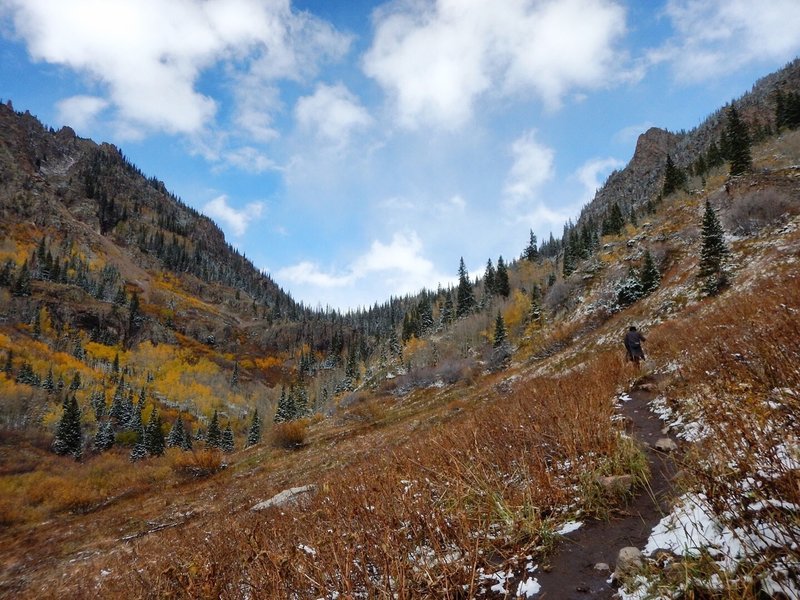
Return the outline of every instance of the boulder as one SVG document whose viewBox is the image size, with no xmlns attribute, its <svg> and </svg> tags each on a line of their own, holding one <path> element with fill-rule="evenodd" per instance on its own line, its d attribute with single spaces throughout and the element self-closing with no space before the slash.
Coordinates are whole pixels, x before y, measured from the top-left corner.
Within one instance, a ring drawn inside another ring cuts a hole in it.
<svg viewBox="0 0 800 600">
<path fill-rule="evenodd" d="M 658 451 L 668 453 L 676 451 L 678 448 L 677 444 L 671 439 L 666 437 L 660 439 L 654 444 L 654 448 Z"/>
<path fill-rule="evenodd" d="M 633 484 L 633 479 L 632 475 L 620 475 L 618 476 L 606 476 L 598 477 L 596 481 L 606 494 L 617 496 L 625 495 L 631 491 Z"/>
<path fill-rule="evenodd" d="M 271 498 L 261 502 L 251 507 L 250 511 L 262 511 L 272 507 L 282 507 L 295 504 L 308 495 L 313 494 L 316 490 L 316 486 L 312 484 L 304 486 L 291 488 L 282 491 Z"/>
</svg>

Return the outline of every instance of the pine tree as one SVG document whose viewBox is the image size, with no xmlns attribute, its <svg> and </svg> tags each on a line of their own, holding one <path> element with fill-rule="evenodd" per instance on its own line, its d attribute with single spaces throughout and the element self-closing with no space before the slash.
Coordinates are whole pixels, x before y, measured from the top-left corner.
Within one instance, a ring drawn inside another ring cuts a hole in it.
<svg viewBox="0 0 800 600">
<path fill-rule="evenodd" d="M 530 232 L 530 238 L 528 246 L 525 249 L 523 253 L 523 258 L 531 262 L 538 262 L 540 258 L 539 251 L 537 247 L 537 238 L 531 229 Z"/>
<path fill-rule="evenodd" d="M 221 450 L 226 453 L 230 453 L 234 451 L 235 448 L 234 435 L 229 421 L 226 427 L 222 434 L 220 446 Z"/>
<path fill-rule="evenodd" d="M 670 155 L 668 153 L 667 157 L 664 180 L 662 191 L 662 196 L 665 197 L 682 188 L 686 183 L 687 178 L 685 172 L 676 166 L 672 160 Z"/>
<path fill-rule="evenodd" d="M 239 379 L 239 365 L 238 361 L 235 361 L 230 383 L 231 389 L 236 389 L 238 385 Z"/>
<path fill-rule="evenodd" d="M 191 432 L 190 427 L 184 426 L 184 434 L 180 444 L 181 449 L 185 451 L 189 451 L 193 448 Z"/>
<path fill-rule="evenodd" d="M 166 439 L 166 443 L 167 447 L 180 447 L 186 437 L 183 421 L 181 414 L 179 413 L 173 424 L 173 425 Z"/>
<path fill-rule="evenodd" d="M 8 379 L 13 379 L 13 350 L 9 349 L 7 352 L 3 371 Z"/>
<path fill-rule="evenodd" d="M 702 227 L 702 243 L 699 267 L 699 277 L 703 280 L 705 292 L 711 296 L 717 293 L 728 283 L 724 271 L 724 263 L 729 252 L 724 240 L 724 231 L 709 201 L 706 201 Z"/>
<path fill-rule="evenodd" d="M 642 286 L 640 278 L 631 267 L 625 280 L 621 282 L 617 289 L 617 300 L 619 305 L 623 307 L 630 305 L 642 298 L 643 294 Z"/>
<path fill-rule="evenodd" d="M 506 329 L 502 315 L 498 310 L 497 315 L 495 322 L 495 327 L 493 345 L 494 348 L 498 348 L 504 344 L 507 336 Z"/>
<path fill-rule="evenodd" d="M 48 395 L 52 394 L 55 390 L 55 383 L 53 375 L 52 366 L 50 368 L 47 375 L 42 385 L 43 389 L 47 390 Z"/>
<path fill-rule="evenodd" d="M 246 443 L 246 447 L 248 447 L 259 443 L 261 438 L 261 422 L 258 413 L 257 408 L 254 412 L 250 427 L 248 433 Z"/>
<path fill-rule="evenodd" d="M 284 423 L 292 420 L 294 414 L 293 399 L 291 393 L 287 396 L 285 387 L 282 387 L 281 394 L 273 421 L 275 423 Z"/>
<path fill-rule="evenodd" d="M 488 259 L 486 268 L 484 274 L 484 288 L 486 296 L 493 296 L 496 292 L 496 272 L 493 264 L 491 259 L 492 258 Z"/>
<path fill-rule="evenodd" d="M 106 420 L 99 423 L 97 431 L 93 443 L 93 447 L 96 452 L 102 452 L 110 449 L 114 445 L 115 439 L 113 424 L 110 420 Z"/>
<path fill-rule="evenodd" d="M 444 302 L 441 309 L 440 316 L 440 322 L 442 327 L 445 327 L 453 321 L 455 314 L 452 296 L 450 289 L 446 293 Z"/>
<path fill-rule="evenodd" d="M 476 304 L 471 283 L 462 257 L 460 260 L 459 271 L 458 269 L 459 281 L 457 291 L 457 302 L 456 315 L 459 319 L 473 312 Z"/>
<path fill-rule="evenodd" d="M 148 454 L 145 444 L 142 442 L 138 442 L 140 443 L 135 444 L 130 453 L 129 458 L 130 462 L 136 462 L 143 459 L 147 458 Z"/>
<path fill-rule="evenodd" d="M 751 142 L 747 126 L 741 119 L 738 112 L 732 104 L 727 111 L 727 122 L 724 137 L 725 152 L 726 156 L 730 162 L 730 175 L 734 176 L 742 174 L 750 170 L 752 166 L 751 149 L 750 151 Z"/>
<path fill-rule="evenodd" d="M 660 283 L 660 275 L 649 250 L 647 249 L 644 256 L 644 261 L 640 275 L 640 280 L 643 296 L 648 295 L 657 289 Z"/>
<path fill-rule="evenodd" d="M 154 408 L 147 426 L 144 432 L 144 445 L 148 454 L 152 456 L 160 456 L 164 454 L 165 448 L 165 441 L 162 428 L 162 422 L 158 410 Z"/>
<path fill-rule="evenodd" d="M 602 225 L 602 235 L 617 235 L 621 234 L 624 224 L 624 218 L 618 203 L 616 201 L 612 206 Z"/>
<path fill-rule="evenodd" d="M 496 273 L 496 293 L 504 298 L 508 298 L 510 294 L 510 286 L 507 268 L 501 255 L 498 259 Z"/>
<path fill-rule="evenodd" d="M 96 421 L 100 421 L 103 416 L 105 416 L 106 409 L 105 398 L 105 393 L 101 390 L 94 390 L 90 397 L 90 404 L 94 413 Z"/>
<path fill-rule="evenodd" d="M 79 389 L 81 385 L 81 379 L 78 371 L 76 371 L 71 382 L 69 387 L 70 391 L 75 391 Z"/>
<path fill-rule="evenodd" d="M 26 297 L 31 295 L 31 278 L 27 261 L 24 261 L 19 273 L 15 280 L 11 290 L 13 295 L 19 297 Z"/>
<path fill-rule="evenodd" d="M 221 443 L 221 431 L 219 425 L 218 414 L 216 410 L 215 410 L 206 435 L 205 442 L 207 448 L 219 448 Z"/>
<path fill-rule="evenodd" d="M 77 460 L 81 459 L 82 449 L 81 414 L 74 394 L 64 399 L 62 416 L 57 426 L 55 437 L 53 443 L 53 449 L 56 454 L 61 455 L 71 455 Z"/>
<path fill-rule="evenodd" d="M 538 285 L 534 285 L 531 295 L 531 304 L 529 314 L 529 321 L 533 323 L 540 323 L 542 319 L 541 291 Z"/>
</svg>

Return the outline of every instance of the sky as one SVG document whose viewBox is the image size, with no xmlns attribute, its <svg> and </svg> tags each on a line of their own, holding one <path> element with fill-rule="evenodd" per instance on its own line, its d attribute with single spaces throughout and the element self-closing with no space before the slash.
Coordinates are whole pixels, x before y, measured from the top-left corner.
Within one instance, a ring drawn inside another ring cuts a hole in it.
<svg viewBox="0 0 800 600">
<path fill-rule="evenodd" d="M 716 109 L 747 91 L 757 79 L 779 68 L 800 54 L 800 1 L 789 0 L 394 0 L 0 0 L 0 97 L 57 129 L 68 124 L 82 137 L 111 142 L 148 176 L 155 176 L 186 203 L 215 220 L 231 244 L 306 306 L 350 309 L 454 282 L 461 257 L 471 273 L 482 274 L 488 259 L 519 257 L 533 231 L 540 241 L 560 234 L 566 219 L 575 218 L 612 171 L 631 159 L 638 135 L 655 125 L 674 131 L 693 128 Z"/>
</svg>

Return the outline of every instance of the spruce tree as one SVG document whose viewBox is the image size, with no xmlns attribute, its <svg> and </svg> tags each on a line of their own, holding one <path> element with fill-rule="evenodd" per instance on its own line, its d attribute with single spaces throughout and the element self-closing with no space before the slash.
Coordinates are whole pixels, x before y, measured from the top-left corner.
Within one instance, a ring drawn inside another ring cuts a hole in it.
<svg viewBox="0 0 800 600">
<path fill-rule="evenodd" d="M 462 257 L 460 261 L 458 273 L 459 277 L 459 281 L 457 291 L 457 301 L 456 314 L 457 318 L 462 318 L 472 313 L 476 305 L 471 282 L 470 282 L 466 268 Z"/>
<path fill-rule="evenodd" d="M 230 385 L 231 389 L 236 389 L 238 385 L 239 379 L 239 365 L 238 361 L 235 361 L 231 378 Z"/>
<path fill-rule="evenodd" d="M 510 288 L 508 272 L 502 256 L 498 258 L 496 273 L 496 293 L 504 298 L 508 298 L 510 294 Z"/>
<path fill-rule="evenodd" d="M 248 433 L 246 443 L 246 447 L 248 447 L 259 443 L 261 438 L 261 422 L 258 413 L 257 408 L 254 412 L 250 427 Z"/>
<path fill-rule="evenodd" d="M 52 447 L 55 453 L 59 455 L 71 455 L 77 460 L 81 459 L 82 449 L 81 414 L 74 394 L 65 398 L 63 405 L 63 411 L 62 416 L 57 426 L 56 432 Z"/>
<path fill-rule="evenodd" d="M 488 259 L 486 268 L 484 274 L 484 288 L 486 296 L 493 296 L 496 292 L 496 272 L 493 264 L 491 259 L 492 258 Z"/>
<path fill-rule="evenodd" d="M 440 318 L 440 322 L 443 328 L 450 324 L 453 320 L 455 315 L 452 294 L 449 289 L 446 293 L 444 302 L 441 309 Z"/>
<path fill-rule="evenodd" d="M 143 459 L 147 458 L 148 454 L 145 444 L 142 441 L 134 445 L 129 456 L 130 462 L 136 462 Z"/>
<path fill-rule="evenodd" d="M 166 439 L 166 443 L 167 447 L 180 447 L 186 437 L 183 421 L 181 414 L 179 413 L 173 424 L 173 425 Z"/>
<path fill-rule="evenodd" d="M 147 426 L 144 432 L 144 445 L 148 454 L 152 456 L 160 456 L 164 454 L 165 448 L 165 441 L 162 429 L 162 422 L 159 414 L 157 408 L 154 408 Z"/>
<path fill-rule="evenodd" d="M 537 238 L 531 229 L 530 232 L 530 238 L 528 246 L 525 249 L 523 253 L 523 258 L 531 262 L 538 262 L 539 258 L 539 251 L 537 247 Z"/>
<path fill-rule="evenodd" d="M 724 231 L 709 201 L 706 201 L 702 227 L 702 242 L 699 266 L 699 277 L 703 280 L 705 292 L 710 295 L 718 293 L 727 282 L 724 270 L 725 260 L 729 252 L 724 239 Z"/>
<path fill-rule="evenodd" d="M 617 300 L 619 305 L 623 307 L 633 304 L 643 296 L 642 284 L 640 278 L 631 267 L 625 280 L 621 282 L 617 289 Z"/>
<path fill-rule="evenodd" d="M 50 368 L 47 375 L 42 385 L 43 389 L 47 390 L 48 395 L 52 394 L 55 390 L 55 381 L 53 375 L 52 366 Z"/>
<path fill-rule="evenodd" d="M 229 421 L 226 427 L 222 434 L 221 439 L 220 447 L 222 451 L 226 453 L 230 453 L 234 451 L 235 448 L 234 435 Z"/>
<path fill-rule="evenodd" d="M 727 121 L 726 128 L 724 133 L 725 151 L 726 156 L 730 162 L 730 175 L 734 176 L 742 174 L 750 170 L 752 166 L 751 149 L 750 151 L 751 142 L 747 126 L 741 118 L 732 104 L 727 111 Z"/>
<path fill-rule="evenodd" d="M 115 439 L 113 424 L 110 420 L 104 420 L 98 424 L 98 428 L 93 443 L 93 447 L 96 452 L 102 452 L 110 449 L 114 445 Z"/>
<path fill-rule="evenodd" d="M 207 448 L 219 448 L 221 443 L 221 431 L 219 425 L 218 414 L 216 410 L 215 410 L 206 435 L 205 442 Z"/>
<path fill-rule="evenodd" d="M 190 427 L 184 426 L 184 434 L 180 444 L 181 449 L 185 451 L 189 451 L 193 448 L 191 432 Z"/>
<path fill-rule="evenodd" d="M 682 188 L 686 183 L 687 178 L 685 172 L 676 166 L 672 160 L 670 155 L 668 153 L 667 157 L 664 180 L 662 191 L 662 196 L 665 197 Z"/>
<path fill-rule="evenodd" d="M 7 352 L 3 371 L 8 379 L 13 379 L 13 350 L 9 349 Z"/>
<path fill-rule="evenodd" d="M 495 325 L 493 345 L 494 348 L 498 348 L 504 344 L 507 336 L 506 329 L 502 315 L 499 310 L 495 321 Z"/>
<path fill-rule="evenodd" d="M 644 261 L 640 275 L 640 281 L 643 295 L 648 295 L 657 289 L 660 283 L 660 275 L 649 250 L 647 249 L 644 256 Z"/>
<path fill-rule="evenodd" d="M 531 295 L 531 304 L 529 314 L 529 318 L 530 322 L 535 323 L 541 322 L 542 318 L 541 295 L 541 291 L 538 285 L 534 285 Z"/>
</svg>

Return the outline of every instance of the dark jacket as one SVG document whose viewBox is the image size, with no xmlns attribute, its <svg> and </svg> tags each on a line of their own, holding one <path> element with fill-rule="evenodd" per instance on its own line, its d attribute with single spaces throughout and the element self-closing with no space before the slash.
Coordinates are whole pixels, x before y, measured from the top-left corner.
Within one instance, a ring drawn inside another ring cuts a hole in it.
<svg viewBox="0 0 800 600">
<path fill-rule="evenodd" d="M 626 349 L 630 360 L 640 360 L 645 358 L 641 344 L 645 341 L 645 337 L 640 334 L 639 332 L 634 330 L 635 331 L 628 331 L 625 336 L 624 343 Z"/>
</svg>

